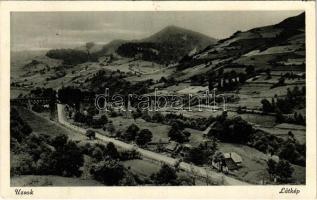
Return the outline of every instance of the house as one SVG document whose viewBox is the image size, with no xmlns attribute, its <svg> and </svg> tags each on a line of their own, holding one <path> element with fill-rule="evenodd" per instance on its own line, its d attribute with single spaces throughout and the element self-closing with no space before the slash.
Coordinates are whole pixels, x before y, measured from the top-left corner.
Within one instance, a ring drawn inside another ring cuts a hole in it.
<svg viewBox="0 0 317 200">
<path fill-rule="evenodd" d="M 179 147 L 179 144 L 176 142 L 172 141 L 166 146 L 165 150 L 166 148 L 167 152 L 172 153 L 176 151 Z"/>
<path fill-rule="evenodd" d="M 242 163 L 242 159 L 237 153 L 233 152 L 228 152 L 230 153 L 226 153 L 222 154 L 224 155 L 224 171 L 230 171 L 234 170 L 239 169 Z"/>
<path fill-rule="evenodd" d="M 158 139 L 155 139 L 150 142 L 147 144 L 149 149 L 150 147 L 153 150 L 155 150 L 159 152 L 164 151 L 165 151 L 166 148 L 165 148 L 170 142 L 169 138 L 162 138 Z"/>
</svg>

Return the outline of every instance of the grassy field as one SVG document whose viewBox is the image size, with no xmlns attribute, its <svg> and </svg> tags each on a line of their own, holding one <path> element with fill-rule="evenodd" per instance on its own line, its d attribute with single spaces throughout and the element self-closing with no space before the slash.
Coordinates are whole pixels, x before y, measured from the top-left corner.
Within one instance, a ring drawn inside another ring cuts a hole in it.
<svg viewBox="0 0 317 200">
<path fill-rule="evenodd" d="M 149 129 L 153 134 L 152 142 L 153 141 L 159 141 L 159 139 L 168 137 L 167 135 L 170 129 L 170 126 L 162 124 L 147 122 L 144 120 L 140 118 L 134 120 L 130 118 L 118 117 L 114 118 L 111 118 L 116 129 L 117 130 L 119 130 L 123 132 L 127 130 L 128 126 L 129 126 L 134 123 L 135 124 L 141 129 Z"/>
<path fill-rule="evenodd" d="M 156 69 L 156 71 L 149 74 L 143 74 L 142 76 L 134 75 L 126 78 L 124 79 L 133 83 L 141 81 L 149 80 L 150 79 L 154 79 L 152 80 L 156 81 L 160 80 L 163 77 L 167 78 L 168 77 L 175 72 L 175 69 L 173 68 L 170 68 L 166 69 L 161 69 L 157 71 Z"/>
<path fill-rule="evenodd" d="M 305 129 L 303 130 L 287 128 L 283 128 L 283 129 L 275 127 L 271 127 L 273 128 L 261 128 L 261 130 L 262 130 L 276 136 L 286 139 L 289 137 L 288 134 L 289 130 L 290 131 L 294 134 L 294 136 L 298 142 L 302 144 L 306 142 L 306 131 Z"/>
<path fill-rule="evenodd" d="M 127 168 L 129 168 L 132 173 L 140 175 L 144 177 L 145 178 L 150 176 L 154 173 L 156 173 L 160 170 L 161 166 L 160 165 L 147 160 L 142 160 L 137 159 L 133 160 L 123 161 L 122 164 Z"/>
<path fill-rule="evenodd" d="M 10 98 L 18 98 L 18 97 L 20 94 L 25 95 L 29 93 L 29 90 L 20 88 L 16 88 L 12 89 L 11 87 L 10 92 Z"/>
<path fill-rule="evenodd" d="M 21 176 L 17 176 L 13 177 L 10 179 L 10 183 L 11 187 L 22 187 L 26 186 L 30 187 L 39 186 L 105 186 L 102 184 L 94 180 L 85 179 L 77 178 L 71 178 L 58 176 L 46 175 L 40 175 L 42 176 L 36 175 L 23 175 Z"/>
<path fill-rule="evenodd" d="M 287 85 L 274 88 L 270 88 L 272 84 L 268 84 L 254 83 L 250 82 L 250 83 L 243 85 L 239 91 L 239 94 L 238 94 L 240 98 L 239 102 L 239 106 L 245 106 L 249 108 L 261 108 L 262 105 L 261 102 L 262 99 L 266 99 L 270 101 L 275 95 L 280 96 L 285 96 L 287 93 L 287 88 L 293 90 L 294 87 L 297 86 L 301 89 L 304 85 L 305 84 L 301 83 L 294 85 Z"/>
<path fill-rule="evenodd" d="M 23 108 L 19 108 L 18 110 L 21 117 L 24 120 L 30 125 L 34 133 L 42 134 L 51 136 L 53 137 L 60 134 L 64 134 L 68 136 L 70 139 L 75 140 L 88 140 L 85 136 L 74 132 L 66 128 L 59 126 L 58 126 L 52 122 L 49 121 L 38 116 Z"/>
<path fill-rule="evenodd" d="M 235 176 L 242 180 L 255 184 L 259 184 L 261 180 L 269 180 L 269 175 L 267 171 L 267 164 L 266 166 L 267 155 L 253 148 L 243 145 L 227 143 L 219 143 L 219 150 L 223 152 L 235 152 L 240 155 L 243 161 L 240 169 L 235 172 Z M 293 178 L 299 183 L 305 183 L 305 167 L 295 165 L 291 165 L 294 169 Z"/>
</svg>

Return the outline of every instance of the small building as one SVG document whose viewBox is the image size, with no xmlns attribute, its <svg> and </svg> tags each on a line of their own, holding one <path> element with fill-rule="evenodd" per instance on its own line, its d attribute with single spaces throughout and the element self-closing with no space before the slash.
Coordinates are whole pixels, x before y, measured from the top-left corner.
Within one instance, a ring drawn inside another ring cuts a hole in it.
<svg viewBox="0 0 317 200">
<path fill-rule="evenodd" d="M 101 115 L 94 115 L 93 118 L 95 120 L 99 120 L 101 117 Z"/>
<path fill-rule="evenodd" d="M 176 151 L 179 147 L 179 143 L 172 141 L 164 148 L 168 151 L 166 152 L 172 153 Z"/>
</svg>

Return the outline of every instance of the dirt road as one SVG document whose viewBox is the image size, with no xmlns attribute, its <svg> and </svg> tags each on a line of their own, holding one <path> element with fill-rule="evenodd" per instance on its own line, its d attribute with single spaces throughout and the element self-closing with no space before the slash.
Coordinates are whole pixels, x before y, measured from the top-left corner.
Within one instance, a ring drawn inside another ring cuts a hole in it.
<svg viewBox="0 0 317 200">
<path fill-rule="evenodd" d="M 221 173 L 213 171 L 212 170 L 197 166 L 183 162 L 180 162 L 179 168 L 183 170 L 196 175 L 197 176 L 210 179 L 217 183 L 227 185 L 247 185 L 249 184 L 225 175 Z M 172 158 L 165 155 L 146 150 L 133 145 L 103 135 L 99 133 L 96 133 L 96 138 L 106 142 L 111 142 L 118 147 L 123 149 L 130 150 L 134 149 L 140 153 L 144 157 L 158 162 L 165 163 L 169 165 L 175 165 L 179 160 Z M 69 128 L 73 130 L 82 134 L 86 134 L 86 129 L 81 128 L 73 125 L 67 122 L 64 117 L 64 106 L 58 103 L 58 118 L 60 123 Z"/>
</svg>

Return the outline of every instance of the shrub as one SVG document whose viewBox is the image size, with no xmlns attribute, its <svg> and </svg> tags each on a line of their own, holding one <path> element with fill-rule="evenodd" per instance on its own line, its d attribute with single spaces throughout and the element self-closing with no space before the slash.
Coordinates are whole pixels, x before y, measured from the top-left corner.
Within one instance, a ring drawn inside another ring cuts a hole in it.
<svg viewBox="0 0 317 200">
<path fill-rule="evenodd" d="M 156 184 L 163 185 L 177 185 L 177 180 L 176 182 L 177 176 L 175 169 L 165 164 L 161 167 L 161 168 L 158 173 L 154 174 L 151 175 L 151 177 Z"/>
<path fill-rule="evenodd" d="M 90 172 L 96 180 L 100 181 L 105 184 L 108 185 L 112 186 L 113 185 L 118 185 L 121 180 L 123 179 L 124 175 L 124 170 L 123 166 L 116 161 L 112 160 L 105 160 L 107 161 L 102 161 L 92 166 Z"/>
<path fill-rule="evenodd" d="M 139 151 L 138 153 L 136 150 L 129 150 L 125 151 L 122 151 L 120 154 L 120 160 L 124 161 L 125 160 L 140 159 L 141 155 L 140 157 Z"/>
<path fill-rule="evenodd" d="M 133 124 L 131 124 L 125 132 L 123 136 L 124 139 L 128 141 L 132 141 L 135 140 L 136 137 L 140 129 L 137 125 Z"/>
<path fill-rule="evenodd" d="M 139 145 L 144 145 L 151 141 L 153 136 L 151 131 L 147 129 L 142 129 L 138 135 L 137 135 L 136 139 L 136 143 Z"/>
<path fill-rule="evenodd" d="M 83 155 L 80 148 L 72 141 L 68 141 L 68 137 L 64 135 L 59 135 L 61 136 L 57 136 L 53 139 L 52 144 L 55 148 L 55 150 L 52 154 L 51 158 L 53 162 L 52 167 L 55 171 L 55 174 L 65 176 L 79 176 L 81 172 L 80 173 L 80 168 L 83 164 L 84 162 Z"/>
<path fill-rule="evenodd" d="M 119 158 L 119 154 L 116 147 L 115 146 L 112 142 L 109 142 L 106 147 L 105 151 L 105 155 L 106 154 L 111 158 L 115 159 Z"/>
</svg>

